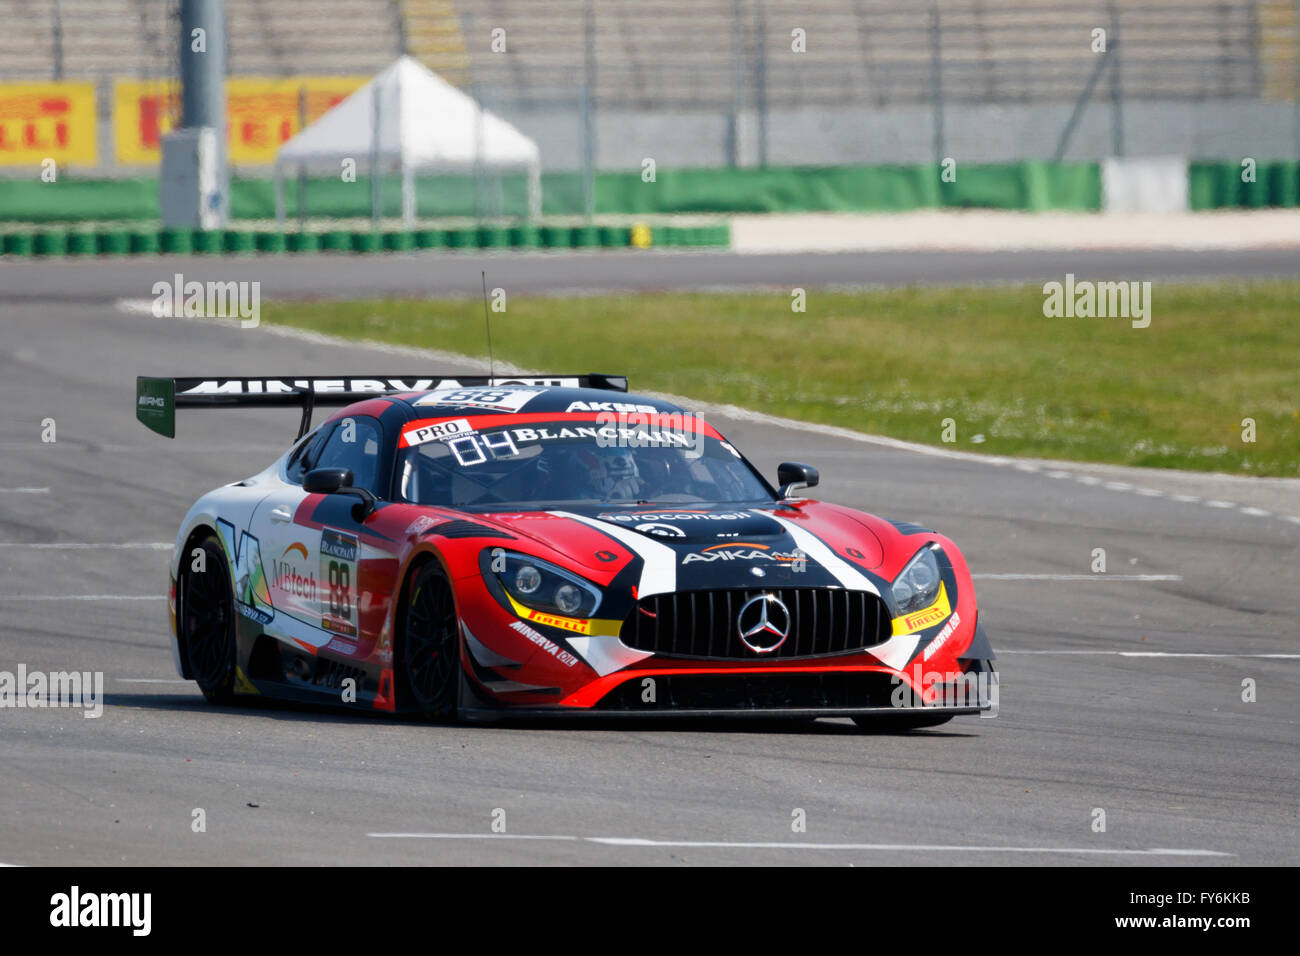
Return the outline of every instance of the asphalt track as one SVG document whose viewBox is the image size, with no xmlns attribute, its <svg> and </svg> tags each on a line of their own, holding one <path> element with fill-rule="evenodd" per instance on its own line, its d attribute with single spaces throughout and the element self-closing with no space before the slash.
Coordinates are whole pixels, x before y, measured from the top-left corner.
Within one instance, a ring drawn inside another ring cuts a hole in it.
<svg viewBox="0 0 1300 956">
<path fill-rule="evenodd" d="M 743 419 L 717 423 L 770 474 L 787 457 L 821 466 L 821 497 L 938 527 L 962 545 L 977 579 L 986 628 L 1001 658 L 1001 713 L 912 734 L 863 734 L 847 721 L 820 721 L 806 728 L 728 723 L 449 727 L 273 705 L 214 708 L 173 672 L 166 639 L 165 550 L 186 507 L 200 492 L 259 470 L 293 434 L 296 415 L 258 411 L 181 413 L 177 441 L 153 435 L 133 420 L 134 375 L 173 372 L 417 371 L 409 359 L 226 326 L 121 313 L 108 305 L 116 297 L 148 298 L 151 282 L 182 270 L 199 279 L 265 275 L 263 295 L 448 292 L 479 261 L 426 260 L 244 261 L 217 271 L 215 261 L 0 265 L 0 671 L 103 670 L 106 681 L 103 717 L 89 720 L 73 709 L 0 709 L 0 864 L 445 864 L 449 863 L 1103 865 L 1298 864 L 1300 658 L 1299 653 L 1300 525 L 1275 513 L 1257 514 L 968 459 L 941 457 Z M 493 282 L 544 288 L 673 286 L 713 262 L 722 281 L 787 282 L 801 267 L 786 260 L 779 275 L 755 257 L 684 255 L 626 285 L 626 257 L 529 260 L 500 256 Z M 1003 257 L 1003 269 L 962 268 L 987 281 L 1065 265 Z M 1203 261 L 1226 272 L 1295 271 L 1281 258 Z M 855 270 L 823 267 L 794 285 L 838 282 Z M 860 283 L 889 271 L 872 257 L 857 257 Z M 1093 548 L 1106 548 L 1108 574 L 1090 575 Z M 57 441 L 40 441 L 45 418 L 56 420 Z M 1255 681 L 1257 701 L 1242 701 L 1242 680 Z M 206 812 L 206 833 L 192 831 L 195 808 Z M 496 810 L 504 811 L 506 834 L 491 831 Z M 806 814 L 806 831 L 792 829 L 796 809 Z M 1076 255 L 1067 271 L 1091 272 Z"/>
</svg>

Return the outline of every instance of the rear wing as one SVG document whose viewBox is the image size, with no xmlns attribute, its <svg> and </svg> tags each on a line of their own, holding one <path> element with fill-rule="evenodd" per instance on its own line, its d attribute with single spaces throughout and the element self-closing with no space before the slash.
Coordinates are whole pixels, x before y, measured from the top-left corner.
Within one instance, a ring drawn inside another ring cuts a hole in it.
<svg viewBox="0 0 1300 956">
<path fill-rule="evenodd" d="M 137 376 L 136 418 L 150 429 L 168 438 L 175 438 L 175 413 L 177 408 L 301 407 L 302 415 L 298 437 L 305 435 L 310 427 L 314 407 L 342 407 L 367 398 L 436 389 L 478 386 L 539 386 L 599 388 L 626 393 L 628 386 L 626 376 L 591 373 L 575 375 L 518 376 L 357 376 L 165 378 Z"/>
</svg>

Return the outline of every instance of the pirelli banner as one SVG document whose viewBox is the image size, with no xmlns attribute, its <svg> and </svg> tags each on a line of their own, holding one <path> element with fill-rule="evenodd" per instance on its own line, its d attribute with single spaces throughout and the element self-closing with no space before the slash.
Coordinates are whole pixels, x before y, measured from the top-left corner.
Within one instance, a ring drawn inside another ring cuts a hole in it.
<svg viewBox="0 0 1300 956">
<path fill-rule="evenodd" d="M 46 159 L 53 159 L 57 165 L 74 164 L 84 166 L 97 166 L 95 88 L 92 83 L 51 83 L 47 84 L 0 84 L 0 166 L 40 166 Z"/>
<path fill-rule="evenodd" d="M 310 124 L 368 81 L 369 77 L 330 77 L 310 76 L 271 79 L 257 78 L 229 78 L 226 85 L 230 162 L 240 165 L 271 165 L 280 146 L 299 131 L 300 95 L 305 90 L 306 123 Z M 115 160 L 120 165 L 154 165 L 159 162 L 161 137 L 174 126 L 180 114 L 180 87 L 173 81 L 117 80 L 113 87 Z"/>
</svg>

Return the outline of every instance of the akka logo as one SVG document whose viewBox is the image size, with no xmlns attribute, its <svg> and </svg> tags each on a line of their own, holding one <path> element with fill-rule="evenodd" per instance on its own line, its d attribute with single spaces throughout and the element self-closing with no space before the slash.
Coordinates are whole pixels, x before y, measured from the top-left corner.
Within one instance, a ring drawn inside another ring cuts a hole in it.
<svg viewBox="0 0 1300 956">
<path fill-rule="evenodd" d="M 684 556 L 682 563 L 726 561 L 770 561 L 786 563 L 792 563 L 807 557 L 798 549 L 789 553 L 770 550 L 770 546 L 751 542 L 729 542 L 711 546 Z"/>
<path fill-rule="evenodd" d="M 288 559 L 292 553 L 300 555 L 304 561 L 309 559 L 305 544 L 295 541 L 286 548 L 280 559 L 272 562 L 274 576 L 271 584 L 276 589 L 298 597 L 314 600 L 319 593 L 317 579 L 311 571 L 303 571 Z"/>
</svg>

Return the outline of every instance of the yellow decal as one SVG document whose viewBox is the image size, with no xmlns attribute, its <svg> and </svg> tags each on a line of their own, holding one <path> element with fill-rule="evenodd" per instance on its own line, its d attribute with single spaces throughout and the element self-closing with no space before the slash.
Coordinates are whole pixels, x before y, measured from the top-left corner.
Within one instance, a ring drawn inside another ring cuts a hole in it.
<svg viewBox="0 0 1300 956">
<path fill-rule="evenodd" d="M 98 162 L 96 128 L 95 87 L 93 83 L 50 83 L 46 84 L 0 84 L 0 166 L 40 166 L 46 158 L 53 159 L 58 167 L 68 164 L 93 166 Z"/>
<path fill-rule="evenodd" d="M 926 608 L 903 615 L 893 619 L 892 634 L 896 636 L 914 633 L 937 624 L 949 617 L 952 612 L 946 592 L 946 587 L 942 582 L 936 601 Z"/>
<path fill-rule="evenodd" d="M 271 165 L 280 146 L 299 131 L 300 91 L 305 91 L 306 121 L 310 124 L 365 83 L 366 77 L 307 76 L 283 78 L 230 78 L 226 83 L 230 161 L 247 165 Z M 116 157 L 120 164 L 157 164 L 162 136 L 173 128 L 180 111 L 180 85 L 169 79 L 139 81 L 122 79 L 114 82 L 114 124 Z"/>
<path fill-rule="evenodd" d="M 525 607 L 507 593 L 507 597 L 517 615 L 522 619 L 579 634 L 593 636 L 602 636 L 619 635 L 622 625 L 622 621 L 607 619 L 586 619 L 565 617 Z"/>
<path fill-rule="evenodd" d="M 236 669 L 234 685 L 234 692 L 240 694 L 251 694 L 255 695 L 260 693 L 243 672 L 241 668 L 237 667 Z"/>
</svg>

